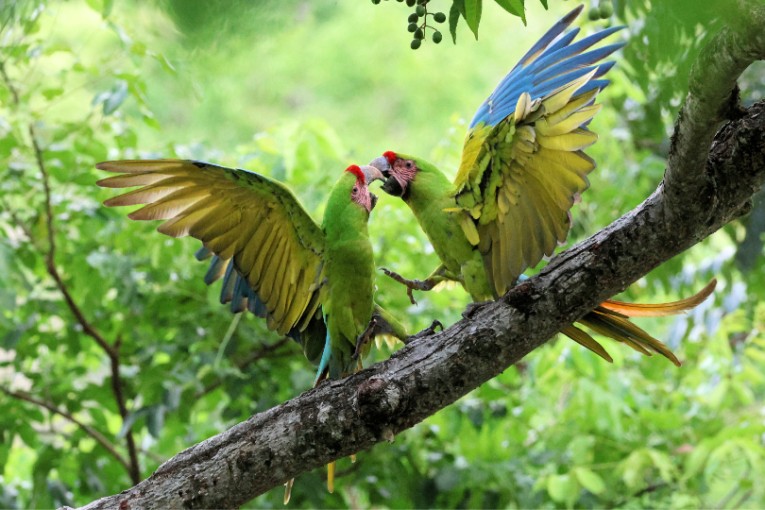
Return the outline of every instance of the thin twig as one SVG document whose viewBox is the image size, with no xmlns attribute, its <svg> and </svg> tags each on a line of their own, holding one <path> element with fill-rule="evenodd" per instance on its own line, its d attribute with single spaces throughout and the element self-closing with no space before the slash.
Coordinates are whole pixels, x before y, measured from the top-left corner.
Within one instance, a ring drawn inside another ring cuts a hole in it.
<svg viewBox="0 0 765 510">
<path fill-rule="evenodd" d="M 55 282 L 67 305 L 86 335 L 92 338 L 107 355 L 110 361 L 112 390 L 123 422 L 127 419 L 128 412 L 121 384 L 120 367 L 119 338 L 111 345 L 87 319 L 75 301 L 59 272 L 55 263 L 56 246 L 54 218 L 51 195 L 50 178 L 46 167 L 42 149 L 38 141 L 34 124 L 30 122 L 28 126 L 28 130 L 36 162 L 42 178 L 46 219 L 46 224 L 48 247 L 45 257 L 46 270 Z M 137 484 L 140 480 L 140 469 L 135 441 L 130 428 L 125 436 L 130 461 L 128 470 L 133 483 Z M 19 94 L 5 71 L 4 66 L 0 65 L 0 75 L 13 96 L 14 105 L 19 106 L 20 102 Z"/>
<path fill-rule="evenodd" d="M 98 443 L 105 449 L 121 464 L 129 471 L 130 466 L 127 460 L 117 451 L 112 443 L 101 433 L 97 430 L 81 421 L 68 412 L 58 408 L 54 404 L 44 401 L 25 393 L 16 392 L 0 386 L 0 391 L 13 398 L 34 404 L 62 417 L 79 427 L 84 432 Z"/>
<path fill-rule="evenodd" d="M 9 214 L 11 218 L 18 228 L 25 234 L 34 248 L 41 249 L 37 244 L 30 230 L 26 224 L 19 217 L 4 198 L 0 196 L 0 204 Z"/>
<path fill-rule="evenodd" d="M 4 63 L 0 62 L 0 73 L 6 85 L 9 89 L 13 97 L 14 104 L 18 106 L 20 102 L 19 96 L 17 91 L 10 80 L 5 70 Z"/>
</svg>

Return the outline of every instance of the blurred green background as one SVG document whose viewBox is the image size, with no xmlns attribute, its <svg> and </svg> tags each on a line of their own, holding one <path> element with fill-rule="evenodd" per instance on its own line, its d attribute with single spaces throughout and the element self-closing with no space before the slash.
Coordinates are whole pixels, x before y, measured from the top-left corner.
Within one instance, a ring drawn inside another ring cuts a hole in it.
<svg viewBox="0 0 765 510">
<path fill-rule="evenodd" d="M 287 182 L 315 218 L 320 218 L 325 193 L 348 163 L 365 163 L 387 150 L 418 154 L 454 172 L 467 124 L 476 108 L 523 53 L 573 2 L 550 0 L 548 12 L 537 1 L 527 3 L 527 24 L 486 0 L 477 42 L 462 22 L 454 46 L 445 28 L 444 42 L 410 50 L 406 19 L 412 10 L 402 3 L 349 0 L 187 1 L 73 0 L 0 2 L 0 440 L 0 507 L 21 508 L 81 505 L 133 485 L 125 465 L 127 438 L 133 439 L 142 479 L 177 452 L 310 388 L 314 373 L 297 346 L 278 338 L 253 316 L 233 317 L 218 301 L 219 286 L 204 287 L 205 266 L 192 258 L 199 242 L 161 237 L 154 224 L 129 222 L 123 211 L 107 210 L 100 203 L 113 194 L 96 187 L 98 160 L 135 157 L 190 157 L 251 169 Z M 336 493 L 325 493 L 323 469 L 297 478 L 290 507 L 450 507 L 621 507 L 765 507 L 764 421 L 765 319 L 762 236 L 765 214 L 759 200 L 751 213 L 638 281 L 620 298 L 643 302 L 673 300 L 699 290 L 712 276 L 720 279 L 715 296 L 687 315 L 639 323 L 671 346 L 684 362 L 682 369 L 603 340 L 615 363 L 610 365 L 568 340 L 553 340 L 498 377 L 396 439 L 359 454 L 356 464 L 341 459 Z M 686 88 L 687 71 L 697 51 L 726 20 L 725 2 L 679 0 L 614 2 L 615 15 L 595 21 L 580 19 L 584 34 L 618 22 L 630 27 L 619 36 L 628 42 L 601 98 L 604 107 L 591 125 L 601 139 L 588 153 L 599 163 L 581 203 L 575 207 L 571 243 L 591 235 L 640 203 L 662 180 L 672 123 Z M 410 277 L 425 277 L 438 261 L 408 210 L 389 197 L 381 196 L 370 225 L 378 264 Z M 402 288 L 379 275 L 377 299 L 416 331 L 435 320 L 455 322 L 469 299 L 459 287 L 417 296 L 418 306 L 410 305 Z M 110 344 L 118 340 L 121 389 L 127 412 L 122 416 L 111 382 L 110 360 L 63 299 L 62 285 L 97 334 Z M 34 135 L 48 178 L 58 284 L 45 260 L 49 250 L 46 190 L 32 140 Z M 745 103 L 763 96 L 763 66 L 753 66 L 740 81 Z M 279 487 L 251 502 L 250 508 L 282 507 Z M 449 12 L 449 0 L 431 0 L 430 9 Z"/>
</svg>

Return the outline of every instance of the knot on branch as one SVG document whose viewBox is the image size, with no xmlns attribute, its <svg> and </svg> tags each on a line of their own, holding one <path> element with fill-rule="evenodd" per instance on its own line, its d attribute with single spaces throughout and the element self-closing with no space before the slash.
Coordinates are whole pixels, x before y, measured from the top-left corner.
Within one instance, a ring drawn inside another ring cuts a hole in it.
<svg viewBox="0 0 765 510">
<path fill-rule="evenodd" d="M 370 426 L 374 428 L 382 428 L 386 423 L 390 423 L 391 418 L 402 412 L 405 408 L 405 394 L 398 384 L 387 379 L 378 377 L 373 377 L 360 384 L 356 394 L 356 406 L 359 416 Z"/>
<path fill-rule="evenodd" d="M 504 297 L 504 301 L 523 315 L 527 320 L 530 315 L 533 305 L 536 301 L 533 283 L 527 280 L 512 288 Z"/>
</svg>

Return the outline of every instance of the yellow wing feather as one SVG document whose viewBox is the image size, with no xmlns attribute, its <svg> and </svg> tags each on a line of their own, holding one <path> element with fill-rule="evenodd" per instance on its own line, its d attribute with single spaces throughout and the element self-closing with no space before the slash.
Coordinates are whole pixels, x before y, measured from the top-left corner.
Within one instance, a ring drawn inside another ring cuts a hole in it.
<svg viewBox="0 0 765 510">
<path fill-rule="evenodd" d="M 295 327 L 302 329 L 307 327 L 320 302 L 324 240 L 322 231 L 300 205 L 292 193 L 279 183 L 254 173 L 186 160 L 127 160 L 99 163 L 97 168 L 120 174 L 98 181 L 99 186 L 111 188 L 140 187 L 104 202 L 106 206 L 147 205 L 129 214 L 130 218 L 138 220 L 167 220 L 158 227 L 158 231 L 176 237 L 190 235 L 202 241 L 205 247 L 224 260 L 233 259 L 237 271 L 245 278 L 268 310 L 268 326 L 283 335 Z M 220 264 L 221 271 L 229 264 Z"/>
</svg>

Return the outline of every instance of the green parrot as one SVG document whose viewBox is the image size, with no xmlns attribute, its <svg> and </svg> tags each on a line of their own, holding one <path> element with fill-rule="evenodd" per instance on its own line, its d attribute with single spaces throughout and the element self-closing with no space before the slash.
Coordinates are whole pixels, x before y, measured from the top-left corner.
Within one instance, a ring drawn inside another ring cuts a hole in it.
<svg viewBox="0 0 765 510">
<path fill-rule="evenodd" d="M 215 255 L 205 280 L 210 283 L 224 276 L 221 302 L 231 302 L 234 313 L 246 309 L 266 319 L 269 329 L 291 337 L 301 344 L 307 357 L 318 364 L 317 381 L 326 376 L 335 380 L 351 373 L 357 363 L 357 341 L 370 339 L 372 334 L 388 334 L 403 338 L 406 334 L 401 325 L 374 303 L 374 260 L 367 227 L 368 217 L 378 198 L 369 192 L 368 184 L 383 177 L 376 167 L 350 165 L 330 192 L 322 226 L 317 225 L 291 192 L 283 184 L 253 172 L 227 168 L 197 161 L 168 160 L 130 160 L 103 162 L 96 165 L 99 169 L 122 174 L 97 181 L 99 186 L 110 188 L 141 187 L 105 201 L 105 206 L 147 205 L 127 215 L 134 220 L 167 220 L 157 228 L 159 232 L 174 237 L 191 235 L 204 243 L 197 258 Z M 367 330 L 373 317 L 375 329 Z"/>
<path fill-rule="evenodd" d="M 442 263 L 426 280 L 408 280 L 386 269 L 388 275 L 407 285 L 411 301 L 412 289 L 427 290 L 445 280 L 459 281 L 476 303 L 497 298 L 517 283 L 523 272 L 552 254 L 557 245 L 564 242 L 570 227 L 570 210 L 580 194 L 588 188 L 587 176 L 596 165 L 582 150 L 598 139 L 586 126 L 601 107 L 593 103 L 597 95 L 609 82 L 600 78 L 613 66 L 613 62 L 597 63 L 623 45 L 616 44 L 585 51 L 622 27 L 605 29 L 572 44 L 579 29 L 565 30 L 583 9 L 581 5 L 556 23 L 530 50 L 477 110 L 464 143 L 461 163 L 453 184 L 434 166 L 417 157 L 388 151 L 370 163 L 387 177 L 383 190 L 406 201 Z M 576 322 L 648 355 L 657 351 L 679 366 L 680 362 L 668 347 L 629 321 L 629 317 L 671 315 L 698 305 L 714 290 L 714 280 L 698 294 L 678 302 L 642 305 L 607 300 Z M 571 324 L 561 332 L 610 362 L 612 358 L 589 334 Z"/>
<path fill-rule="evenodd" d="M 290 191 L 282 184 L 256 173 L 194 161 L 169 160 L 127 160 L 98 163 L 97 168 L 121 174 L 98 181 L 99 186 L 110 188 L 140 188 L 104 201 L 106 206 L 147 205 L 127 215 L 134 220 L 166 220 L 157 230 L 172 237 L 191 235 L 204 243 L 199 258 L 214 256 L 205 280 L 209 283 L 223 277 L 222 303 L 231 302 L 233 311 L 247 309 L 266 319 L 269 329 L 291 337 L 301 344 L 308 359 L 318 364 L 316 384 L 325 377 L 337 379 L 355 371 L 360 365 L 360 358 L 370 345 L 367 341 L 378 335 L 406 338 L 406 330 L 391 315 L 374 303 L 374 259 L 367 228 L 368 218 L 377 201 L 367 185 L 383 177 L 379 170 L 370 166 L 349 165 L 331 191 L 326 206 L 322 226 L 317 225 Z M 328 467 L 328 489 L 333 490 L 334 467 L 332 462 Z M 285 498 L 289 499 L 290 481 Z"/>
</svg>

